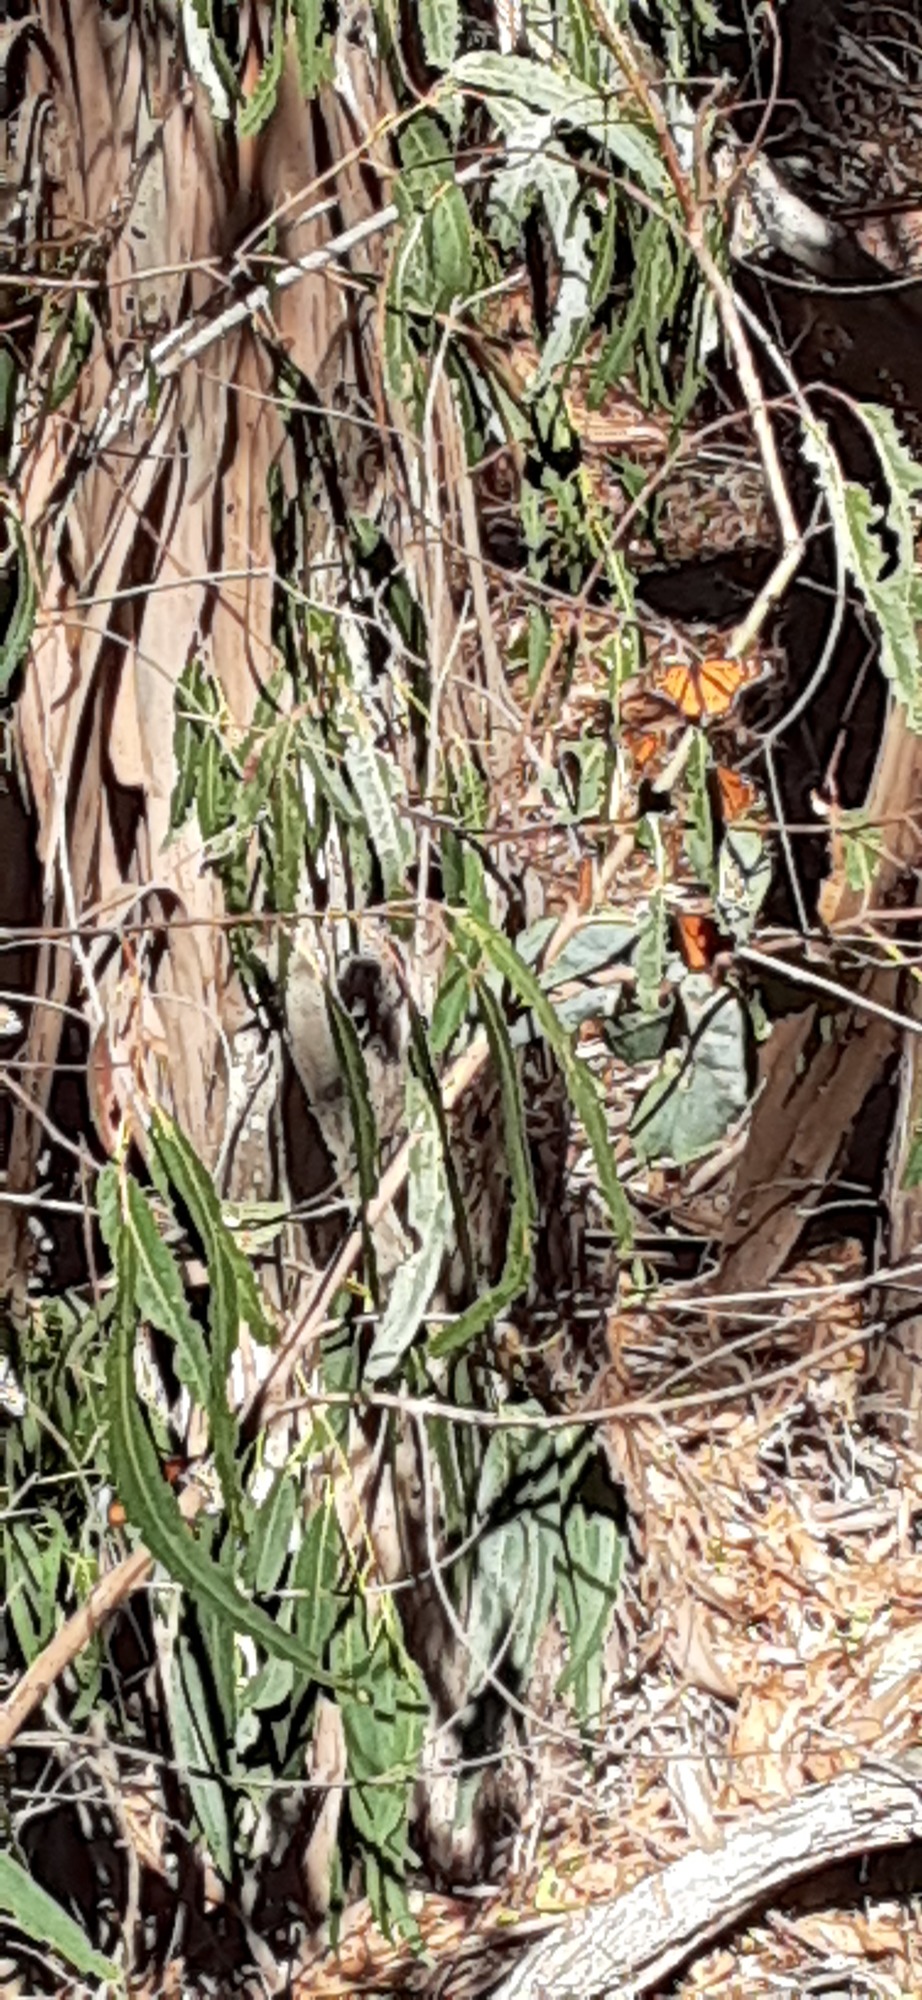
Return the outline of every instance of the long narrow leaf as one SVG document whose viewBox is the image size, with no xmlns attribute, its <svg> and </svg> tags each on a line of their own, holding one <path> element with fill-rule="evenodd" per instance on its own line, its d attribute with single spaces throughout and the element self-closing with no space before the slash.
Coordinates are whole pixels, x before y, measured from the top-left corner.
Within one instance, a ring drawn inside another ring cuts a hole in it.
<svg viewBox="0 0 922 2000">
<path fill-rule="evenodd" d="M 378 1140 L 376 1119 L 363 1052 L 353 1019 L 329 986 L 326 991 L 327 1015 L 339 1065 L 348 1097 L 351 1128 L 356 1151 L 360 1199 L 365 1206 L 373 1199 L 378 1183 Z"/>
<path fill-rule="evenodd" d="M 206 1555 L 182 1517 L 172 1491 L 161 1475 L 160 1465 L 134 1390 L 134 1349 L 136 1314 L 136 1249 L 129 1229 L 121 1230 L 117 1247 L 117 1306 L 114 1337 L 109 1354 L 108 1381 L 109 1436 L 113 1478 L 129 1521 L 139 1530 L 153 1558 L 164 1566 L 170 1575 L 228 1622 L 234 1630 L 248 1634 L 270 1653 L 289 1660 L 323 1686 L 335 1685 L 299 1643 L 236 1589 L 234 1582 Z"/>
<path fill-rule="evenodd" d="M 620 1249 L 626 1252 L 632 1240 L 632 1223 L 626 1198 L 618 1178 L 600 1096 L 592 1074 L 575 1052 L 572 1038 L 564 1029 L 555 1010 L 533 972 L 523 962 L 512 943 L 493 927 L 467 913 L 452 918 L 454 930 L 473 936 L 497 971 L 505 977 L 532 1014 L 560 1065 L 572 1103 L 581 1118 L 594 1156 L 601 1191 L 607 1204 Z"/>
<path fill-rule="evenodd" d="M 101 1979 L 118 1980 L 118 1968 L 113 1962 L 94 1950 L 76 1922 L 32 1877 L 12 1855 L 0 1852 L 0 1908 L 24 1934 L 45 1948 L 50 1947 L 79 1973 Z"/>
<path fill-rule="evenodd" d="M 125 1209 L 120 1214 L 118 1169 L 111 1166 L 104 1169 L 97 1182 L 96 1196 L 102 1230 L 111 1255 L 115 1256 L 115 1229 L 124 1225 L 130 1230 L 135 1242 L 137 1279 L 136 1302 L 140 1315 L 175 1342 L 177 1373 L 203 1409 L 208 1406 L 210 1384 L 208 1356 L 202 1331 L 189 1312 L 179 1271 L 172 1254 L 160 1235 L 152 1210 L 143 1192 L 131 1176 L 124 1179 Z"/>
<path fill-rule="evenodd" d="M 419 17 L 427 63 L 433 68 L 444 69 L 454 60 L 460 37 L 460 13 L 459 0 L 420 0 Z"/>
<path fill-rule="evenodd" d="M 7 507 L 7 518 L 10 536 L 15 548 L 15 595 L 0 643 L 0 698 L 5 696 L 15 673 L 28 651 L 31 642 L 37 608 L 35 587 L 25 537 L 17 519 Z"/>
<path fill-rule="evenodd" d="M 234 1523 L 240 1523 L 241 1491 L 236 1459 L 237 1424 L 228 1402 L 228 1385 L 233 1355 L 239 1342 L 243 1320 L 257 1337 L 270 1334 L 251 1268 L 227 1228 L 212 1181 L 187 1140 L 163 1112 L 154 1113 L 152 1132 L 159 1163 L 186 1207 L 203 1244 L 209 1273 L 210 1376 L 207 1403 L 212 1442 L 224 1497 Z"/>
<path fill-rule="evenodd" d="M 233 1873 L 232 1829 L 226 1796 L 219 1774 L 221 1762 L 199 1663 L 194 1648 L 180 1636 L 173 1651 L 167 1689 L 171 1726 L 180 1775 L 188 1788 L 199 1827 L 219 1873 L 227 1882 Z"/>
<path fill-rule="evenodd" d="M 450 1234 L 451 1206 L 439 1122 L 424 1087 L 412 1078 L 407 1093 L 413 1133 L 410 1155 L 408 1198 L 408 1219 L 420 1245 L 396 1273 L 387 1307 L 376 1333 L 365 1371 L 368 1381 L 380 1381 L 393 1373 L 417 1334 L 436 1288 Z"/>
</svg>

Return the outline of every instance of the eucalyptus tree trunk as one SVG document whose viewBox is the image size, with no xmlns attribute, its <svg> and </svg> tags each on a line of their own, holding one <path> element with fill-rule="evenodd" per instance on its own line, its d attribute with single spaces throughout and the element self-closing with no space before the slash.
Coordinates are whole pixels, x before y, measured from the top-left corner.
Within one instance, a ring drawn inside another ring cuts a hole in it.
<svg viewBox="0 0 922 2000">
<path fill-rule="evenodd" d="M 196 51 L 194 7 L 105 8 L 95 0 L 42 0 L 37 17 L 5 32 L 5 76 L 19 98 L 7 123 L 9 161 L 2 238 L 5 300 L 20 316 L 14 363 L 21 378 L 4 505 L 10 556 L 37 597 L 35 628 L 16 703 L 17 748 L 41 873 L 41 938 L 8 1159 L 7 1190 L 16 1197 L 34 1190 L 66 1020 L 83 1025 L 89 1110 L 98 1146 L 112 1156 L 129 1140 L 146 1152 L 145 1106 L 166 1108 L 213 1175 L 222 1199 L 252 1202 L 288 1195 L 291 1133 L 309 1114 L 348 1194 L 351 1148 L 323 1006 L 324 979 L 336 976 L 336 948 L 321 945 L 314 912 L 348 896 L 335 842 L 304 868 L 283 948 L 270 928 L 262 962 L 284 1006 L 266 1025 L 235 965 L 229 916 L 202 800 L 179 825 L 172 811 L 186 676 L 193 667 L 220 691 L 214 734 L 242 753 L 262 699 L 279 681 L 278 615 L 287 592 L 335 615 L 352 658 L 368 652 L 371 621 L 352 617 L 356 519 L 384 530 L 424 612 L 429 666 L 441 672 L 442 726 L 503 757 L 511 726 L 500 661 L 487 619 L 474 665 L 458 646 L 459 620 L 444 548 L 451 542 L 468 568 L 468 600 L 484 610 L 475 510 L 454 398 L 436 368 L 420 440 L 382 383 L 380 290 L 391 210 L 393 95 L 367 5 L 340 5 L 330 76 L 308 101 L 291 40 L 280 57 L 272 113 L 250 137 L 216 114 L 221 79 Z M 0 1294 L 22 1306 L 31 1265 L 24 1206 L 0 1204 Z M 443 1608 L 421 1603 L 417 1647 L 438 1661 L 443 1716 L 463 1702 L 465 1661 L 454 1674 Z M 274 9 L 241 5 L 238 71 L 244 94 L 260 90 L 272 44 Z M 426 758 L 391 706 L 395 682 L 379 670 L 367 683 L 371 734 L 391 731 L 397 759 Z M 391 1580 L 424 1550 L 408 1550 L 388 1493 L 378 1523 L 369 1516 L 381 1571 Z M 402 1116 L 404 1077 L 382 1062 L 376 1082 L 383 1139 Z M 382 962 L 380 931 L 354 918 L 345 928 L 355 962 Z M 439 948 L 419 916 L 412 961 L 430 988 Z M 335 1824 L 303 1864 L 321 1905 Z M 296 560 L 278 575 L 278 519 L 299 517 Z M 286 425 L 285 394 L 310 415 L 310 462 Z M 412 1433 L 385 1482 L 390 1494 L 415 1480 Z M 277 1302 L 290 1313 L 298 1295 L 285 1272 Z"/>
<path fill-rule="evenodd" d="M 393 106 L 364 7 L 340 9 L 338 85 L 306 104 L 289 46 L 272 116 L 257 137 L 238 140 L 190 69 L 184 40 L 194 9 L 107 9 L 89 0 L 46 0 L 37 19 L 6 31 L 6 75 L 21 84 L 21 101 L 6 126 L 12 142 L 5 229 L 8 299 L 25 300 L 28 391 L 20 406 L 9 474 L 40 608 L 17 711 L 23 777 L 36 825 L 45 930 L 25 1051 L 30 1098 L 15 1105 L 8 1187 L 21 1194 L 32 1187 L 66 1008 L 75 1006 L 87 1024 L 90 1107 L 99 1140 L 111 1152 L 124 1122 L 137 1134 L 137 1092 L 166 1104 L 229 1194 L 273 1192 L 271 1131 L 233 1136 L 259 1069 L 244 1032 L 250 1011 L 231 963 L 220 887 L 195 816 L 170 839 L 176 684 L 193 658 L 218 680 L 224 735 L 243 739 L 276 662 L 273 644 L 274 553 L 268 488 L 273 476 L 291 491 L 298 477 L 277 404 L 280 356 L 312 387 L 336 473 L 338 507 L 368 509 L 385 473 L 374 420 L 381 407 L 374 358 L 374 279 L 384 260 L 375 211 L 388 197 L 387 117 Z M 21 1286 L 26 1274 L 22 1211 L 5 1206 L 0 1217 L 0 1289 Z M 240 8 L 243 85 L 257 73 L 271 31 L 271 7 Z M 344 247 L 270 301 L 262 282 L 267 270 L 319 253 L 336 236 Z M 316 522 L 316 543 L 335 544 L 342 530 L 330 504 Z M 64 373 L 78 337 L 92 349 L 69 393 Z M 273 218 L 272 260 L 263 260 L 267 218 Z"/>
</svg>

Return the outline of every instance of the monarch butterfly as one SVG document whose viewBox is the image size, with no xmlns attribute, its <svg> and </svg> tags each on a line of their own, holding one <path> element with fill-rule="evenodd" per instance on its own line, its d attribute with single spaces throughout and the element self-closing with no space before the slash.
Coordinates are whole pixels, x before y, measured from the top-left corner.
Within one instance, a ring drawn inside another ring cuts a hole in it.
<svg viewBox="0 0 922 2000">
<path fill-rule="evenodd" d="M 740 773 L 727 766 L 715 765 L 714 775 L 721 816 L 725 827 L 754 812 L 759 804 L 759 794 L 755 785 Z"/>
<path fill-rule="evenodd" d="M 663 746 L 661 738 L 654 735 L 645 735 L 630 743 L 630 749 L 633 766 L 637 772 L 643 772 L 652 761 Z"/>
<path fill-rule="evenodd" d="M 725 658 L 706 658 L 700 662 L 672 662 L 657 676 L 656 685 L 658 691 L 667 697 L 689 722 L 699 723 L 724 717 L 730 712 L 742 690 L 763 677 L 764 669 L 760 662 Z"/>
<path fill-rule="evenodd" d="M 721 946 L 721 935 L 714 920 L 706 915 L 690 912 L 674 912 L 674 923 L 678 946 L 687 969 L 692 972 L 709 971 Z"/>
</svg>

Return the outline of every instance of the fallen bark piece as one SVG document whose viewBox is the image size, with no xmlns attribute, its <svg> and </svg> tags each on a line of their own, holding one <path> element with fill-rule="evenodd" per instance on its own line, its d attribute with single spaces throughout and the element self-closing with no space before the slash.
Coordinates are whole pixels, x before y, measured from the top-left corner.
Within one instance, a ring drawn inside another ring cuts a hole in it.
<svg viewBox="0 0 922 2000">
<path fill-rule="evenodd" d="M 493 2000 L 638 2000 L 721 1933 L 764 1904 L 771 1894 L 831 1864 L 856 1855 L 922 1840 L 922 1755 L 914 1753 L 879 1766 L 868 1764 L 771 1811 L 729 1826 L 720 1849 L 692 1851 L 612 1902 L 592 1907 L 537 1943 L 493 1995 Z"/>
</svg>

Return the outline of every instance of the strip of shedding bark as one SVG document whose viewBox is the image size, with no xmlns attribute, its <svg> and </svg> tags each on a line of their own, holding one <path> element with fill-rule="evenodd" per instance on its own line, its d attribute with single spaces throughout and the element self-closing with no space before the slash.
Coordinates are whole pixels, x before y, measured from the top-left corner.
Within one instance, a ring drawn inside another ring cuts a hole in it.
<svg viewBox="0 0 922 2000">
<path fill-rule="evenodd" d="M 777 1808 L 727 1827 L 725 1844 L 715 1850 L 694 1850 L 614 1900 L 580 1913 L 533 1946 L 493 1996 L 493 2000 L 631 2000 L 650 1991 L 718 1936 L 763 1906 L 769 1896 L 826 1867 L 857 1855 L 905 1845 L 922 1838 L 922 1755 L 916 1752 L 883 1765 L 868 1764 Z"/>
</svg>

